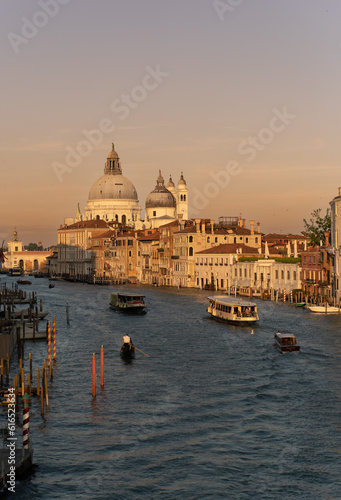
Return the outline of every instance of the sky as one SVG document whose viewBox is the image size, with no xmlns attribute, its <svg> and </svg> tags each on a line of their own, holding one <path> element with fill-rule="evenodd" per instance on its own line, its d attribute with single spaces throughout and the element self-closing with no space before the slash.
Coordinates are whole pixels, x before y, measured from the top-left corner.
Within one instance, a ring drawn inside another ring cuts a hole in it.
<svg viewBox="0 0 341 500">
<path fill-rule="evenodd" d="M 42 241 L 44 246 L 57 244 L 57 230 L 66 217 L 75 217 L 78 203 L 84 211 L 91 185 L 103 174 L 105 160 L 113 142 L 120 157 L 123 174 L 134 184 L 143 210 L 147 195 L 154 189 L 159 168 L 166 182 L 171 174 L 176 185 L 182 171 L 189 190 L 189 216 L 217 219 L 221 216 L 237 216 L 258 222 L 262 232 L 300 233 L 304 228 L 303 220 L 319 207 L 325 212 L 341 185 L 339 124 L 341 113 L 340 87 L 341 67 L 341 2 L 336 0 L 12 0 L 0 2 L 1 55 L 0 212 L 0 239 L 8 242 L 14 229 L 25 243 Z"/>
</svg>

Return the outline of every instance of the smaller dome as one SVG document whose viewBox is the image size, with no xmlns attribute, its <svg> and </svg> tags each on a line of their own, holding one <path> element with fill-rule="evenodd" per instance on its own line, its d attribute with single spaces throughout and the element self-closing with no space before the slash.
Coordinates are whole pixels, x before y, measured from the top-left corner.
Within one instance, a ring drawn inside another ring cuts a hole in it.
<svg viewBox="0 0 341 500">
<path fill-rule="evenodd" d="M 146 208 L 169 207 L 174 208 L 176 205 L 176 201 L 173 195 L 164 185 L 164 180 L 161 174 L 161 170 L 159 170 L 159 175 L 157 179 L 157 183 L 154 190 L 147 196 L 145 204 Z"/>
<path fill-rule="evenodd" d="M 171 188 L 172 189 L 176 188 L 175 187 L 174 182 L 172 180 L 171 175 L 170 178 L 167 184 L 166 188 L 169 189 Z"/>
<path fill-rule="evenodd" d="M 112 149 L 109 154 L 108 153 L 107 159 L 119 159 L 119 157 L 117 153 L 114 148 L 114 143 L 112 143 Z"/>
<path fill-rule="evenodd" d="M 179 180 L 178 183 L 178 188 L 182 187 L 186 187 L 186 182 L 183 177 L 183 173 L 182 172 Z"/>
</svg>

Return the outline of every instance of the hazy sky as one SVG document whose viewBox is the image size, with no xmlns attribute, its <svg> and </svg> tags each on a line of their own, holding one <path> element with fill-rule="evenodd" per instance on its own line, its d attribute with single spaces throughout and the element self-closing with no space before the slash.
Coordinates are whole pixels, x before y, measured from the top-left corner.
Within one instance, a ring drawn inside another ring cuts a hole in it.
<svg viewBox="0 0 341 500">
<path fill-rule="evenodd" d="M 176 183 L 182 170 L 189 190 L 191 217 L 239 216 L 261 222 L 261 231 L 301 232 L 304 221 L 316 207 L 325 210 L 341 185 L 340 151 L 341 1 L 335 0 L 2 0 L 0 4 L 1 48 L 1 203 L 0 238 L 8 240 L 15 226 L 25 243 L 41 240 L 45 246 L 56 243 L 58 228 L 66 216 L 75 216 L 78 202 L 83 210 L 93 182 L 103 174 L 105 160 L 113 142 L 120 157 L 124 175 L 134 183 L 143 209 L 147 194 L 154 188 L 159 168 L 167 182 L 170 173 Z"/>
</svg>

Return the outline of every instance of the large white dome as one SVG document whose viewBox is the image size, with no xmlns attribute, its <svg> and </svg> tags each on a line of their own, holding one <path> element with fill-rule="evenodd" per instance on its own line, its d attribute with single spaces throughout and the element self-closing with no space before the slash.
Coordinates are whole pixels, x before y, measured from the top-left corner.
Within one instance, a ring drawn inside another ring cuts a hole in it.
<svg viewBox="0 0 341 500">
<path fill-rule="evenodd" d="M 113 199 L 138 200 L 137 192 L 133 184 L 126 177 L 121 174 L 104 174 L 99 178 L 95 181 L 91 188 L 89 193 L 88 200 L 100 200 Z"/>
</svg>

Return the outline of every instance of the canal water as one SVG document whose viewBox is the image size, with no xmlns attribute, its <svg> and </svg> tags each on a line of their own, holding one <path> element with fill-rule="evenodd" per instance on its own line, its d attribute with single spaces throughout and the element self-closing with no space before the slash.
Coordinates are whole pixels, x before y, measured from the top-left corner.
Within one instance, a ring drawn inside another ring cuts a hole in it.
<svg viewBox="0 0 341 500">
<path fill-rule="evenodd" d="M 33 284 L 25 290 L 37 292 L 49 314 L 50 321 L 55 315 L 57 326 L 57 361 L 49 394 L 50 410 L 41 418 L 39 404 L 34 397 L 30 414 L 31 432 L 36 468 L 31 476 L 17 484 L 15 498 L 24 499 L 179 499 L 341 499 L 341 315 L 315 315 L 306 310 L 258 300 L 260 321 L 254 328 L 226 325 L 210 319 L 206 312 L 208 292 L 199 290 L 130 286 L 115 288 L 145 294 L 149 312 L 142 316 L 126 316 L 109 309 L 110 293 L 114 288 L 57 281 L 54 289 L 48 289 L 48 280 L 32 278 Z M 300 353 L 280 354 L 273 345 L 274 332 L 279 329 L 293 332 L 301 345 Z M 151 357 L 138 352 L 132 363 L 126 365 L 120 358 L 121 337 L 126 333 L 130 334 L 136 346 Z M 25 358 L 32 351 L 34 372 L 47 356 L 47 343 L 25 344 Z M 97 358 L 97 397 L 92 400 L 91 361 L 93 352 Z M 99 358 L 102 344 L 105 351 L 105 388 L 99 388 Z M 2 276 L 1 283 L 14 284 L 15 279 Z M 66 322 L 66 302 L 69 306 L 70 324 Z M 12 373 L 18 360 L 13 356 Z M 1 419 L 6 426 L 6 416 L 4 412 Z"/>
</svg>

